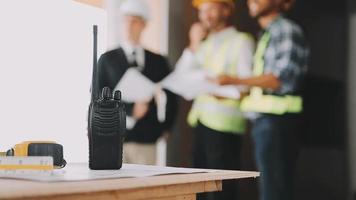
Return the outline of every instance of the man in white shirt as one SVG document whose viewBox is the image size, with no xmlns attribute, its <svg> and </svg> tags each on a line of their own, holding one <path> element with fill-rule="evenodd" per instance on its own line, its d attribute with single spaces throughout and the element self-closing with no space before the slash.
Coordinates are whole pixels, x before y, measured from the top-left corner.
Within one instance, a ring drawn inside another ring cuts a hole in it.
<svg viewBox="0 0 356 200">
<path fill-rule="evenodd" d="M 168 61 L 162 56 L 154 53 L 144 48 L 141 42 L 141 36 L 144 29 L 149 18 L 149 10 L 147 5 L 141 0 L 127 0 L 121 6 L 120 10 L 122 15 L 123 35 L 124 40 L 119 48 L 104 53 L 99 60 L 99 88 L 108 87 L 114 89 L 125 73 L 130 68 L 135 68 L 148 79 L 155 83 L 160 82 L 170 71 Z M 156 140 L 168 131 L 174 122 L 176 106 L 176 99 L 174 94 L 168 91 L 159 90 L 153 99 L 145 99 L 135 102 L 125 102 L 127 117 L 127 129 L 123 152 L 123 158 L 125 163 L 148 164 L 152 165 L 156 164 Z M 123 98 L 126 91 L 122 91 Z"/>
</svg>

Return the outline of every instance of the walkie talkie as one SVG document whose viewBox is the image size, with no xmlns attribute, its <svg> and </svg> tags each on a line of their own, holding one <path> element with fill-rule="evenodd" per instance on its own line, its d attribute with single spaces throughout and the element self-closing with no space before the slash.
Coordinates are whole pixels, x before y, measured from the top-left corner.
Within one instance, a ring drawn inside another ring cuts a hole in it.
<svg viewBox="0 0 356 200">
<path fill-rule="evenodd" d="M 116 90 L 113 94 L 109 87 L 104 87 L 100 96 L 99 91 L 99 81 L 97 61 L 97 27 L 95 24 L 93 27 L 94 40 L 93 63 L 93 72 L 91 90 L 91 102 L 89 107 L 88 122 L 89 153 L 89 168 L 94 170 L 115 169 L 121 169 L 122 163 L 123 141 L 126 128 L 126 115 L 124 105 L 121 101 L 121 92 Z"/>
</svg>

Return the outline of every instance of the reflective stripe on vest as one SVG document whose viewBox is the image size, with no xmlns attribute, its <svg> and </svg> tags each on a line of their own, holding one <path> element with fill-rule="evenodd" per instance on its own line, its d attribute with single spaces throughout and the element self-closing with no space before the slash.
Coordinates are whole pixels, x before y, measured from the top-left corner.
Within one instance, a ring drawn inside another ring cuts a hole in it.
<svg viewBox="0 0 356 200">
<path fill-rule="evenodd" d="M 284 96 L 264 95 L 263 93 L 263 89 L 259 87 L 252 87 L 251 90 L 250 95 L 244 98 L 241 103 L 241 110 L 247 112 L 253 112 L 273 114 L 280 115 L 287 113 L 300 113 L 302 110 L 302 106 L 303 102 L 301 96 L 294 96 L 288 95 Z M 264 71 L 264 57 L 269 41 L 271 37 L 270 33 L 265 32 L 259 42 L 254 59 L 254 64 L 253 75 L 258 76 L 262 75 Z"/>
<path fill-rule="evenodd" d="M 188 116 L 188 123 L 194 127 L 197 125 L 198 121 L 207 127 L 221 132 L 238 133 L 244 133 L 246 128 L 246 121 L 240 111 L 240 103 L 238 100 L 224 99 L 218 99 L 213 96 L 205 94 L 207 95 L 201 95 L 195 99 L 191 110 Z M 236 37 L 246 37 L 240 33 L 235 33 L 228 37 L 224 40 L 218 49 L 214 48 L 212 41 L 207 40 L 203 50 L 204 60 L 202 67 L 207 70 L 211 74 L 217 76 L 217 75 L 226 74 L 232 76 L 236 76 L 237 56 L 233 56 L 230 60 L 231 51 L 236 52 L 236 48 L 240 48 L 240 43 L 238 43 L 239 39 L 245 39 Z"/>
</svg>

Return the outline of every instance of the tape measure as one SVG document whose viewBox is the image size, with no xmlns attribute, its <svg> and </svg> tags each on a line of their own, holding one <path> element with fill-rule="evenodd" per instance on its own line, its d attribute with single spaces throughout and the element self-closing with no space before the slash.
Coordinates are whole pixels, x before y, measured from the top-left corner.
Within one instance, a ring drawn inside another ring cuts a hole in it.
<svg viewBox="0 0 356 200">
<path fill-rule="evenodd" d="M 11 149 L 6 152 L 4 152 L 0 153 L 0 156 L 4 156 L 1 158 L 7 158 L 7 156 L 10 160 L 6 160 L 10 162 L 11 158 L 9 157 L 15 157 L 13 158 L 17 161 L 15 162 L 20 162 L 25 161 L 26 157 L 43 157 L 38 159 L 34 158 L 32 158 L 27 162 L 33 162 L 46 163 L 51 161 L 46 160 L 45 157 L 51 157 L 52 159 L 52 166 L 55 168 L 61 168 L 65 167 L 66 163 L 66 162 L 63 157 L 63 146 L 52 141 L 26 141 L 19 144 L 17 144 Z"/>
<path fill-rule="evenodd" d="M 8 172 L 12 170 L 53 170 L 54 168 L 53 161 L 53 157 L 49 156 L 29 156 L 25 157 L 21 156 L 8 156 L 4 157 L 0 157 L 0 171 L 5 169 L 7 173 Z"/>
</svg>

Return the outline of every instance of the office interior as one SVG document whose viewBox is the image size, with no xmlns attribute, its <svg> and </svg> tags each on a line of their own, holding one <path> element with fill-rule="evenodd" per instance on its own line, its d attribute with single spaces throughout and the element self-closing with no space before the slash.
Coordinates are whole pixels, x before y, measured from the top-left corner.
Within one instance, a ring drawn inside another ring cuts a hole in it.
<svg viewBox="0 0 356 200">
<path fill-rule="evenodd" d="M 120 43 L 119 15 L 118 11 L 121 0 L 89 0 L 47 1 L 43 0 L 23 1 L 0 1 L 0 23 L 3 27 L 0 39 L 0 52 L 4 59 L 1 65 L 0 86 L 2 93 L 0 104 L 0 118 L 3 125 L 0 142 L 1 151 L 20 141 L 46 137 L 57 140 L 65 145 L 65 155 L 69 161 L 78 162 L 86 161 L 87 143 L 85 125 L 87 107 L 89 102 L 89 95 L 92 64 L 92 38 L 91 25 L 94 23 L 99 25 L 99 54 L 114 48 Z M 297 0 L 295 6 L 288 16 L 299 23 L 305 31 L 311 51 L 311 55 L 306 79 L 304 123 L 301 135 L 301 147 L 298 159 L 295 189 L 296 199 L 352 200 L 356 198 L 356 78 L 356 0 Z M 143 36 L 144 45 L 153 51 L 167 56 L 173 69 L 175 64 L 188 43 L 188 32 L 192 23 L 198 20 L 196 11 L 192 6 L 190 0 L 146 0 L 152 13 L 152 18 Z M 192 130 L 186 123 L 187 114 L 192 103 L 180 98 L 177 119 L 168 141 L 160 140 L 157 144 L 159 165 L 183 167 L 191 167 Z M 235 26 L 240 30 L 248 32 L 257 37 L 260 30 L 256 21 L 249 17 L 245 0 L 236 0 Z M 241 170 L 257 170 L 254 162 L 251 135 L 245 134 L 244 139 Z M 240 183 L 241 195 L 243 199 L 258 200 L 258 188 L 255 180 L 248 180 Z M 42 120 L 46 120 L 46 125 L 40 128 L 36 127 Z M 80 125 L 75 121 L 81 121 Z"/>
</svg>

